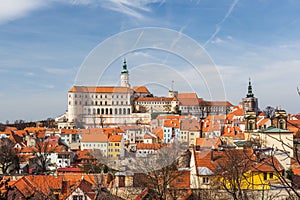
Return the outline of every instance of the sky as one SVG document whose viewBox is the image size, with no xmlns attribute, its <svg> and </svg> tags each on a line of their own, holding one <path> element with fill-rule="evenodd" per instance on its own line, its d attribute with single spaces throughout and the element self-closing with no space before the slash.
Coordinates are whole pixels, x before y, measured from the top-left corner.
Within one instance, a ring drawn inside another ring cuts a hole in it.
<svg viewBox="0 0 300 200">
<path fill-rule="evenodd" d="M 171 88 L 180 92 L 196 92 L 198 96 L 208 100 L 227 100 L 236 105 L 246 96 L 249 77 L 252 82 L 254 95 L 258 98 L 259 106 L 262 110 L 267 106 L 280 107 L 291 113 L 300 113 L 300 97 L 297 92 L 297 86 L 300 86 L 300 37 L 300 2 L 295 0 L 130 0 L 0 0 L 0 114 L 0 122 L 12 121 L 22 119 L 28 121 L 40 120 L 63 115 L 67 108 L 67 92 L 74 85 L 118 85 L 124 57 L 126 60 L 130 75 L 130 85 L 146 85 L 155 96 L 166 96 Z"/>
</svg>

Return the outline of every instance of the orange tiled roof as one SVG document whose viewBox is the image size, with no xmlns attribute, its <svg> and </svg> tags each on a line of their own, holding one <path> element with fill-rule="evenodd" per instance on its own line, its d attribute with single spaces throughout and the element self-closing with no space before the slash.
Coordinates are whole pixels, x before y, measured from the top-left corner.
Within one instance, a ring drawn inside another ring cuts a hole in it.
<svg viewBox="0 0 300 200">
<path fill-rule="evenodd" d="M 157 118 L 157 120 L 170 119 L 178 119 L 183 118 L 183 116 L 175 115 L 161 115 L 157 116 L 156 120 Z"/>
<path fill-rule="evenodd" d="M 252 171 L 265 172 L 271 172 L 275 171 L 275 169 L 279 171 L 279 172 L 283 170 L 285 170 L 284 169 L 276 157 L 269 157 L 271 158 L 267 158 L 256 164 L 255 163 L 251 169 Z"/>
<path fill-rule="evenodd" d="M 175 119 L 171 120 L 165 120 L 164 123 L 164 127 L 169 127 L 180 128 L 180 124 L 178 119 Z"/>
<path fill-rule="evenodd" d="M 199 131 L 200 129 L 200 122 L 198 122 L 198 119 L 194 118 L 183 118 L 185 119 L 181 119 L 180 124 L 180 129 L 183 130 L 195 131 Z"/>
<path fill-rule="evenodd" d="M 136 99 L 136 101 L 141 102 L 149 101 L 152 102 L 152 101 L 161 102 L 171 101 L 175 100 L 174 98 L 166 97 L 140 97 Z"/>
<path fill-rule="evenodd" d="M 163 144 L 159 144 L 155 143 L 156 144 L 142 143 L 138 143 L 136 147 L 136 149 L 152 149 L 157 150 L 163 147 L 164 146 Z"/>
<path fill-rule="evenodd" d="M 201 105 L 212 106 L 234 106 L 228 101 L 201 101 Z"/>
<path fill-rule="evenodd" d="M 236 139 L 245 139 L 245 135 L 241 129 L 237 126 L 224 126 L 223 128 L 223 132 L 222 136 L 225 137 L 230 137 Z"/>
<path fill-rule="evenodd" d="M 221 146 L 221 140 L 218 138 L 196 138 L 196 146 L 200 146 L 200 148 L 212 149 L 210 148 L 214 147 L 216 150 L 220 144 Z"/>
<path fill-rule="evenodd" d="M 109 137 L 109 142 L 121 142 L 122 140 L 122 135 L 113 135 Z"/>
<path fill-rule="evenodd" d="M 69 91 L 69 92 L 73 92 L 90 93 L 130 93 L 130 89 L 126 87 L 122 87 L 106 86 L 97 87 L 89 86 L 73 86 Z"/>
<path fill-rule="evenodd" d="M 179 93 L 178 95 L 178 99 L 181 104 L 181 105 L 186 106 L 199 106 L 199 104 L 198 97 L 196 93 Z"/>
<path fill-rule="evenodd" d="M 162 140 L 164 139 L 164 136 L 163 129 L 160 127 L 157 128 L 152 130 L 152 133 L 156 135 L 156 136 Z"/>
<path fill-rule="evenodd" d="M 142 86 L 134 86 L 133 88 L 134 92 L 139 93 L 144 93 L 149 94 L 150 93 L 148 89 L 146 88 L 148 87 Z"/>
<path fill-rule="evenodd" d="M 95 133 L 86 133 L 82 134 L 82 138 L 81 142 L 98 142 L 103 143 L 108 142 L 108 137 L 102 132 L 99 132 Z"/>
<path fill-rule="evenodd" d="M 61 129 L 61 134 L 78 134 L 78 130 L 76 129 Z"/>
</svg>

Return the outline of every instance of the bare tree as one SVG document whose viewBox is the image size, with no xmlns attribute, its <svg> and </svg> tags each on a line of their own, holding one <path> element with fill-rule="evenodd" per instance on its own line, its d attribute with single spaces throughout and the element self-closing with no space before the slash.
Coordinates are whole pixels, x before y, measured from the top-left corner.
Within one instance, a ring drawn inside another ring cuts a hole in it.
<svg viewBox="0 0 300 200">
<path fill-rule="evenodd" d="M 0 140 L 0 167 L 3 174 L 6 174 L 11 172 L 12 171 L 19 169 L 19 160 L 18 158 L 16 149 L 14 147 L 14 143 L 10 140 L 8 138 L 4 138 Z"/>
<path fill-rule="evenodd" d="M 275 108 L 271 106 L 267 106 L 263 111 L 267 118 L 272 119 L 273 119 L 273 118 L 275 115 Z"/>
</svg>

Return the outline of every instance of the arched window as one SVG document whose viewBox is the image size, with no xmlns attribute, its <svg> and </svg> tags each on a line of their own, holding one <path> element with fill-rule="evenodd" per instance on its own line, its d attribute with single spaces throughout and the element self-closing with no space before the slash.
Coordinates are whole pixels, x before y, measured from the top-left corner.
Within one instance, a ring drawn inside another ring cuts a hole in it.
<svg viewBox="0 0 300 200">
<path fill-rule="evenodd" d="M 122 114 L 122 110 L 123 109 L 119 108 L 119 114 Z"/>
<path fill-rule="evenodd" d="M 253 130 L 253 122 L 250 122 L 249 125 L 249 130 Z"/>
<path fill-rule="evenodd" d="M 102 101 L 100 101 L 100 105 L 102 105 Z"/>
<path fill-rule="evenodd" d="M 123 114 L 126 114 L 126 108 L 123 108 Z"/>
<path fill-rule="evenodd" d="M 99 102 L 95 101 L 95 105 L 98 105 L 98 103 Z"/>
<path fill-rule="evenodd" d="M 105 105 L 107 105 L 107 101 L 105 101 Z"/>
<path fill-rule="evenodd" d="M 104 114 L 104 108 L 101 109 L 101 114 Z"/>
<path fill-rule="evenodd" d="M 113 114 L 118 114 L 118 110 L 119 109 L 115 108 L 115 113 Z"/>
<path fill-rule="evenodd" d="M 100 112 L 100 108 L 97 109 L 97 113 L 99 116 Z"/>
<path fill-rule="evenodd" d="M 130 114 L 130 108 L 127 109 L 127 114 Z"/>
<path fill-rule="evenodd" d="M 106 108 L 106 109 L 105 112 L 106 110 L 105 114 L 108 114 L 108 108 Z"/>
<path fill-rule="evenodd" d="M 91 114 L 91 110 L 92 109 L 88 108 L 88 114 Z"/>
<path fill-rule="evenodd" d="M 110 115 L 112 115 L 112 108 L 110 108 Z"/>
<path fill-rule="evenodd" d="M 96 114 L 96 111 L 94 107 L 93 112 L 93 114 Z"/>
</svg>

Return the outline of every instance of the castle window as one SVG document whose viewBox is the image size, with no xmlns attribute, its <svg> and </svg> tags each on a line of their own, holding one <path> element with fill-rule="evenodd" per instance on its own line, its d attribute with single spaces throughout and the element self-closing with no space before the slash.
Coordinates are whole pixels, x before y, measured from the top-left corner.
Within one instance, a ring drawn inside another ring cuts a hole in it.
<svg viewBox="0 0 300 200">
<path fill-rule="evenodd" d="M 119 114 L 122 114 L 122 110 L 123 109 L 119 108 Z"/>
<path fill-rule="evenodd" d="M 95 101 L 95 105 L 98 105 L 98 103 L 99 102 Z"/>
<path fill-rule="evenodd" d="M 69 101 L 69 105 L 71 105 L 71 101 Z"/>
<path fill-rule="evenodd" d="M 123 108 L 123 114 L 126 114 L 126 108 Z"/>
<path fill-rule="evenodd" d="M 130 108 L 127 109 L 127 114 L 130 114 Z"/>
<path fill-rule="evenodd" d="M 88 109 L 88 114 L 92 113 L 91 112 L 91 109 L 89 107 Z"/>
<path fill-rule="evenodd" d="M 115 108 L 115 114 L 118 114 L 118 110 L 119 109 Z"/>
<path fill-rule="evenodd" d="M 104 108 L 101 109 L 101 114 L 104 114 Z"/>
<path fill-rule="evenodd" d="M 106 108 L 106 109 L 105 112 L 106 110 L 105 114 L 108 114 L 108 108 Z"/>
<path fill-rule="evenodd" d="M 93 114 L 96 114 L 96 111 L 94 107 L 93 112 Z"/>
<path fill-rule="evenodd" d="M 112 116 L 112 108 L 110 108 L 110 113 Z"/>
<path fill-rule="evenodd" d="M 100 112 L 100 108 L 97 109 L 97 113 L 99 116 Z"/>
<path fill-rule="evenodd" d="M 105 101 L 105 105 L 107 105 L 107 101 Z"/>
</svg>

